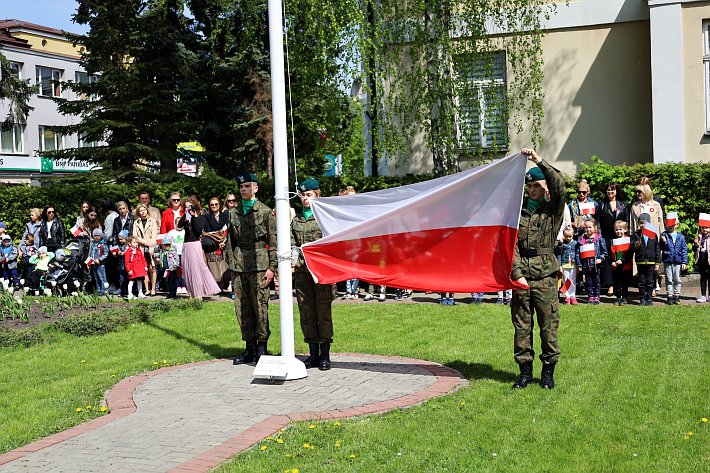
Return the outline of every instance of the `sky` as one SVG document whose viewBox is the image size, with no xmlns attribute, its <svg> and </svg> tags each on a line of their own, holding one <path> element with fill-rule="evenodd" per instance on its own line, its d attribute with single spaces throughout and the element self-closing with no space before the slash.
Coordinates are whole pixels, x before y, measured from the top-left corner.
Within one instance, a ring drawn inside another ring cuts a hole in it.
<svg viewBox="0 0 710 473">
<path fill-rule="evenodd" d="M 0 19 L 14 19 L 21 20 L 74 33 L 82 34 L 88 31 L 87 25 L 80 25 L 73 23 L 71 19 L 77 8 L 77 0 L 0 0 Z"/>
</svg>

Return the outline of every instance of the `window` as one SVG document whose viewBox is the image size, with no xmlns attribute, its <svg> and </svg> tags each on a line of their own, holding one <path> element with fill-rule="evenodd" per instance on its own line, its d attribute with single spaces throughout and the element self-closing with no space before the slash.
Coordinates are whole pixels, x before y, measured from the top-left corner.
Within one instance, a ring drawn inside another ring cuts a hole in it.
<svg viewBox="0 0 710 473">
<path fill-rule="evenodd" d="M 39 139 L 40 151 L 51 151 L 56 150 L 63 149 L 63 136 L 51 130 L 45 126 L 38 126 L 39 132 Z"/>
<path fill-rule="evenodd" d="M 90 75 L 85 72 L 76 72 L 75 77 L 75 82 L 79 84 L 92 84 L 96 82 L 99 76 L 94 75 Z M 91 95 L 91 97 L 81 92 L 79 95 L 81 99 L 87 100 L 87 99 L 91 98 L 91 100 L 95 100 L 95 95 Z"/>
<path fill-rule="evenodd" d="M 703 55 L 704 76 L 705 98 L 705 134 L 710 135 L 710 20 L 705 20 L 703 23 Z"/>
<path fill-rule="evenodd" d="M 78 138 L 78 147 L 80 148 L 91 147 L 95 147 L 99 145 L 99 143 L 95 141 L 87 141 L 85 133 L 79 133 Z"/>
<path fill-rule="evenodd" d="M 36 80 L 40 87 L 38 94 L 39 96 L 54 97 L 61 97 L 61 91 L 59 82 L 62 78 L 62 70 L 47 67 L 37 66 L 36 69 Z"/>
<path fill-rule="evenodd" d="M 22 63 L 14 62 L 10 61 L 9 63 L 9 67 L 11 72 L 17 79 L 21 79 L 21 77 Z"/>
<path fill-rule="evenodd" d="M 507 148 L 508 137 L 507 122 L 506 65 L 505 54 L 500 52 L 476 56 L 463 54 L 455 57 L 454 66 L 458 84 L 455 97 L 457 112 L 456 121 L 457 137 L 460 149 L 465 152 L 480 150 L 503 150 Z"/>
<path fill-rule="evenodd" d="M 7 130 L 0 130 L 0 152 L 7 154 L 18 154 L 23 153 L 23 128 L 19 125 L 14 125 L 13 127 Z"/>
</svg>

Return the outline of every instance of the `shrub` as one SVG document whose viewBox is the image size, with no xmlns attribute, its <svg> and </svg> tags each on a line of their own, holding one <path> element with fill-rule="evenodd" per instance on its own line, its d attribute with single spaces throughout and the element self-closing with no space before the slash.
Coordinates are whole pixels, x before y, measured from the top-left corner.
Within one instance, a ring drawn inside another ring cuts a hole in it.
<svg viewBox="0 0 710 473">
<path fill-rule="evenodd" d="M 24 329 L 14 330 L 10 330 L 0 326 L 0 347 L 7 348 L 21 346 L 28 347 L 34 345 L 40 344 L 45 342 L 45 338 L 42 330 L 38 327 L 29 327 Z"/>
</svg>

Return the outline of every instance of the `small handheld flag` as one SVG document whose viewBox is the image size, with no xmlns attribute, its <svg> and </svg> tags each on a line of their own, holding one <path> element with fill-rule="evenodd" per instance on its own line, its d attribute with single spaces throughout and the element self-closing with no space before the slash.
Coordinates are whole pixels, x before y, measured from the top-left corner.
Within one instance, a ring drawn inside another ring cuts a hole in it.
<svg viewBox="0 0 710 473">
<path fill-rule="evenodd" d="M 119 252 L 119 247 L 117 246 L 111 246 L 109 249 L 111 253 L 111 254 L 115 254 Z"/>
<path fill-rule="evenodd" d="M 91 267 L 94 262 L 94 259 L 90 257 L 89 257 L 85 260 L 84 264 L 85 263 L 87 267 Z"/>
<path fill-rule="evenodd" d="M 566 294 L 569 289 L 571 288 L 572 284 L 572 280 L 569 278 L 568 277 L 560 290 L 562 294 Z"/>
<path fill-rule="evenodd" d="M 166 233 L 162 234 L 158 234 L 156 237 L 156 243 L 161 246 L 164 239 L 167 235 Z"/>
<path fill-rule="evenodd" d="M 710 227 L 710 214 L 704 213 L 700 213 L 699 215 L 698 226 L 701 227 Z"/>
<path fill-rule="evenodd" d="M 674 226 L 677 224 L 678 218 L 677 212 L 669 212 L 666 216 L 666 220 L 665 225 L 668 226 Z"/>
<path fill-rule="evenodd" d="M 595 213 L 595 204 L 592 202 L 586 202 L 582 203 L 579 203 L 579 207 L 581 215 L 594 215 Z"/>
<path fill-rule="evenodd" d="M 580 258 L 585 259 L 590 258 L 594 258 L 595 256 L 595 252 L 594 243 L 588 243 L 590 244 L 585 244 L 580 246 Z"/>
<path fill-rule="evenodd" d="M 650 238 L 657 238 L 659 230 L 659 226 L 651 224 L 650 222 L 646 222 L 642 230 L 642 234 Z"/>
<path fill-rule="evenodd" d="M 623 237 L 621 238 L 617 238 L 612 240 L 612 252 L 623 251 L 628 250 L 630 247 L 630 238 L 628 237 Z"/>
<path fill-rule="evenodd" d="M 75 237 L 77 237 L 82 233 L 82 229 L 80 226 L 76 225 L 70 229 L 71 234 Z"/>
</svg>

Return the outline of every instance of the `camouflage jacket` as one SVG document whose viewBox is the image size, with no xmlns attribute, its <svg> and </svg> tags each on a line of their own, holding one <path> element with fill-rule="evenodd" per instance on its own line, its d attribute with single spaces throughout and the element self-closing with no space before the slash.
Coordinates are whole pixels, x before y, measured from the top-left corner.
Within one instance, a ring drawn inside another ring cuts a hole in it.
<svg viewBox="0 0 710 473">
<path fill-rule="evenodd" d="M 291 244 L 299 247 L 306 243 L 315 241 L 323 237 L 322 231 L 313 216 L 306 220 L 302 213 L 298 213 L 293 219 L 291 223 Z M 303 255 L 299 253 L 299 257 L 295 267 L 297 272 L 308 272 Z"/>
<path fill-rule="evenodd" d="M 563 219 L 565 203 L 565 183 L 560 173 L 543 159 L 538 166 L 545 176 L 547 185 L 550 195 L 550 199 L 540 204 L 533 214 L 527 210 L 527 199 L 523 199 L 523 205 L 519 224 L 517 244 L 515 248 L 511 279 L 516 280 L 524 276 L 528 281 L 540 279 L 555 273 L 559 268 L 559 263 L 554 253 L 557 235 Z"/>
<path fill-rule="evenodd" d="M 225 256 L 229 269 L 236 272 L 250 272 L 271 270 L 277 272 L 277 257 L 276 224 L 271 209 L 259 201 L 257 201 L 250 212 L 244 215 L 241 202 L 234 208 L 229 211 L 227 236 L 225 244 Z"/>
</svg>

